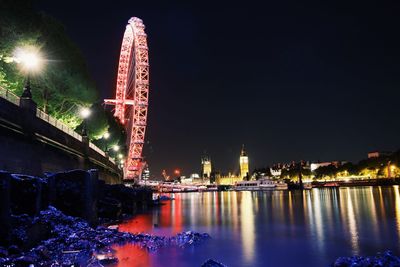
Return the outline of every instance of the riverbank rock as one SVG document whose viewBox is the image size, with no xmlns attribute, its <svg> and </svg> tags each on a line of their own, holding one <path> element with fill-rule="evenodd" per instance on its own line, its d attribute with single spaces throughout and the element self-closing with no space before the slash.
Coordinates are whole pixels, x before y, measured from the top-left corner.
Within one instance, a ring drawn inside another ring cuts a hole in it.
<svg viewBox="0 0 400 267">
<path fill-rule="evenodd" d="M 32 219 L 26 215 L 22 215 L 14 218 L 17 222 L 13 234 L 13 240 L 19 244 L 14 244 L 8 248 L 2 248 L 0 262 L 2 265 L 21 266 L 32 264 L 40 266 L 101 266 L 101 263 L 108 262 L 117 260 L 113 257 L 111 246 L 115 244 L 120 244 L 133 243 L 149 251 L 155 251 L 160 248 L 166 246 L 174 246 L 183 247 L 192 246 L 202 242 L 210 238 L 209 234 L 192 232 L 191 231 L 180 233 L 172 237 L 158 236 L 146 234 L 133 234 L 124 232 L 120 232 L 116 229 L 112 229 L 102 226 L 92 228 L 87 222 L 80 218 L 65 215 L 65 214 L 51 206 L 46 210 L 41 211 L 40 214 Z M 35 225 L 39 225 L 45 228 L 44 234 L 34 247 L 29 249 L 24 247 L 24 242 L 30 231 Z"/>
<path fill-rule="evenodd" d="M 209 259 L 200 266 L 202 267 L 227 267 L 227 266 L 223 264 L 212 259 Z"/>
<path fill-rule="evenodd" d="M 391 251 L 386 251 L 383 253 L 379 253 L 375 256 L 359 256 L 345 257 L 341 257 L 336 260 L 332 266 L 335 267 L 391 267 L 400 267 L 400 257 L 394 256 Z"/>
<path fill-rule="evenodd" d="M 41 205 L 47 205 L 44 191 L 47 191 L 47 182 L 43 179 L 39 177 L 17 174 L 11 174 L 10 187 L 11 213 L 16 215 L 21 214 L 27 214 L 31 216 L 37 215 L 43 206 Z"/>
</svg>

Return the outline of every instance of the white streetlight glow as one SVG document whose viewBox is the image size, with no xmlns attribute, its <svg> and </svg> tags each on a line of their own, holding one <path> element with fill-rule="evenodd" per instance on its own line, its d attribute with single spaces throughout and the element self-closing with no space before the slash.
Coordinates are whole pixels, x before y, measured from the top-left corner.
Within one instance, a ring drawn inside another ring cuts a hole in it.
<svg viewBox="0 0 400 267">
<path fill-rule="evenodd" d="M 103 137 L 104 139 L 108 139 L 110 137 L 110 133 L 109 132 L 105 132 L 107 133 L 104 133 Z"/>
<path fill-rule="evenodd" d="M 88 108 L 82 108 L 80 112 L 82 118 L 85 119 L 89 117 L 91 113 L 90 109 Z"/>
<path fill-rule="evenodd" d="M 23 48 L 17 48 L 14 52 L 14 54 L 13 59 L 16 63 L 21 64 L 23 70 L 31 73 L 32 72 L 37 71 L 41 68 L 43 61 L 38 50 L 33 47 L 25 47 Z"/>
<path fill-rule="evenodd" d="M 113 148 L 114 151 L 119 151 L 119 147 L 120 148 L 118 145 L 114 145 Z"/>
</svg>

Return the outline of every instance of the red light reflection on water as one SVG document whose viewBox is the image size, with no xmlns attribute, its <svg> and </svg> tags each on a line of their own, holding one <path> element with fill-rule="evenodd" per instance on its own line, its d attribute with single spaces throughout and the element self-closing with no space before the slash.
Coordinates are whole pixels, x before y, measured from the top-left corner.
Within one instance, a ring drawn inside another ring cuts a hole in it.
<svg viewBox="0 0 400 267">
<path fill-rule="evenodd" d="M 119 231 L 123 232 L 138 233 L 145 233 L 157 235 L 171 236 L 175 234 L 183 231 L 182 223 L 183 225 L 181 198 L 180 194 L 175 194 L 175 200 L 169 201 L 164 201 L 162 206 L 158 210 L 154 210 L 151 213 L 138 215 L 130 220 L 119 225 Z M 126 267 L 151 266 L 151 255 L 144 249 L 132 244 L 128 244 L 121 246 L 114 246 L 115 254 L 119 261 L 117 265 L 119 267 Z"/>
<path fill-rule="evenodd" d="M 153 229 L 152 218 L 152 214 L 141 214 L 143 215 L 138 215 L 126 222 L 122 223 L 119 227 L 119 231 L 123 232 L 138 233 L 140 232 L 145 233 L 151 233 Z"/>
<path fill-rule="evenodd" d="M 145 250 L 141 248 L 136 245 L 130 244 L 126 244 L 128 245 L 120 246 L 116 246 L 112 248 L 116 251 L 115 256 L 119 259 L 117 267 L 136 267 L 151 266 L 151 261 L 149 253 Z"/>
<path fill-rule="evenodd" d="M 162 235 L 171 236 L 178 233 L 183 231 L 182 200 L 180 194 L 175 194 L 175 200 L 169 201 L 164 201 L 162 206 L 156 211 L 154 209 L 152 213 L 145 214 L 141 214 L 136 216 L 130 220 L 123 223 L 119 225 L 119 231 L 125 232 L 136 233 L 160 234 Z"/>
</svg>

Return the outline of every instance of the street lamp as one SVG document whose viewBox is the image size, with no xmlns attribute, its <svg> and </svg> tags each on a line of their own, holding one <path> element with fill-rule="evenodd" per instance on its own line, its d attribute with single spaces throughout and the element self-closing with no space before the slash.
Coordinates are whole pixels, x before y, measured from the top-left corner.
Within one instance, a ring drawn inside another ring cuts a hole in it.
<svg viewBox="0 0 400 267">
<path fill-rule="evenodd" d="M 114 144 L 113 149 L 115 152 L 119 151 L 120 147 L 117 145 L 115 145 Z"/>
<path fill-rule="evenodd" d="M 25 47 L 23 48 L 17 48 L 14 52 L 13 60 L 21 66 L 22 71 L 26 73 L 27 77 L 26 78 L 26 82 L 21 97 L 26 98 L 32 98 L 30 83 L 30 75 L 34 72 L 38 71 L 41 68 L 43 61 L 37 48 L 31 47 Z"/>
<path fill-rule="evenodd" d="M 80 110 L 80 114 L 83 119 L 82 136 L 87 137 L 87 118 L 90 116 L 91 112 L 89 108 L 83 108 Z"/>
<path fill-rule="evenodd" d="M 105 132 L 103 135 L 104 143 L 104 150 L 107 154 L 108 151 L 107 140 L 110 136 L 110 133 L 109 132 Z"/>
</svg>

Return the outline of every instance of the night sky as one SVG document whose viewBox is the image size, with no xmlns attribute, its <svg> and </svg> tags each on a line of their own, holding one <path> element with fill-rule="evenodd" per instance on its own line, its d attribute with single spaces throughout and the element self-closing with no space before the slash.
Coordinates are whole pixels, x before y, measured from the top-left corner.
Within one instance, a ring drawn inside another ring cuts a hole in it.
<svg viewBox="0 0 400 267">
<path fill-rule="evenodd" d="M 250 169 L 275 163 L 296 160 L 342 160 L 357 161 L 365 157 L 371 150 L 397 150 L 400 146 L 399 100 L 400 94 L 400 3 L 380 1 L 342 1 L 327 1 L 300 3 L 305 1 L 265 1 L 262 5 L 244 1 L 235 6 L 231 1 L 198 2 L 202 4 L 194 5 L 189 1 L 174 3 L 142 1 L 57 1 L 43 0 L 36 6 L 65 24 L 68 33 L 81 49 L 103 97 L 113 98 L 114 94 L 119 52 L 125 25 L 130 17 L 135 16 L 143 19 L 148 37 L 150 64 L 150 102 L 145 154 L 153 174 L 158 176 L 164 168 L 168 170 L 179 167 L 185 175 L 200 171 L 200 158 L 205 151 L 211 156 L 215 169 L 222 171 L 237 170 L 241 145 L 245 143 L 250 159 Z"/>
</svg>

